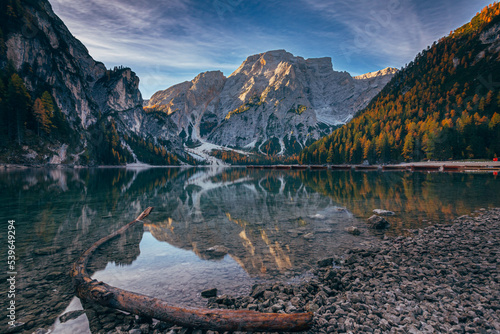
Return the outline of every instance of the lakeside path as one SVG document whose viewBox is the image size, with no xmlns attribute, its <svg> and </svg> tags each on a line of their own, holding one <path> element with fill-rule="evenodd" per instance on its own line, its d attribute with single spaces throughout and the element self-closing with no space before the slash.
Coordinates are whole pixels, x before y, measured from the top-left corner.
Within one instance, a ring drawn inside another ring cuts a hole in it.
<svg viewBox="0 0 500 334">
<path fill-rule="evenodd" d="M 461 165 L 470 167 L 481 166 L 486 165 L 496 167 L 500 167 L 500 161 L 422 161 L 418 162 L 413 162 L 401 163 L 400 165 L 408 166 L 415 165 L 436 165 L 440 166 L 445 165 Z"/>
<path fill-rule="evenodd" d="M 217 164 L 214 160 L 212 165 L 188 166 L 190 165 L 176 166 L 157 166 L 145 164 L 112 165 L 102 165 L 94 166 L 78 165 L 56 164 L 12 164 L 0 162 L 0 170 L 14 170 L 34 168 L 93 168 L 168 168 L 191 167 L 198 167 L 221 166 L 230 167 L 232 166 L 222 162 Z M 420 161 L 418 162 L 405 162 L 397 164 L 388 164 L 388 166 L 398 166 L 402 167 L 421 166 L 457 166 L 470 167 L 472 168 L 486 166 L 496 168 L 500 168 L 500 161 Z M 244 167 L 247 165 L 235 165 L 232 167 Z M 364 166 L 354 164 L 352 165 L 344 165 L 347 166 Z M 384 165 L 369 165 L 372 166 L 377 166 L 381 167 Z M 202 148 L 206 149 L 207 145 Z M 243 150 L 239 152 L 243 154 Z M 204 152 L 207 156 L 208 152 Z"/>
<path fill-rule="evenodd" d="M 314 326 L 310 333 L 500 333 L 500 287 L 499 283 L 500 249 L 500 209 L 482 210 L 472 216 L 461 216 L 450 225 L 437 225 L 423 229 L 409 231 L 409 236 L 386 239 L 374 248 L 349 250 L 342 258 L 321 260 L 313 271 L 314 277 L 301 285 L 276 284 L 254 286 L 251 296 L 234 298 L 229 296 L 219 296 L 209 300 L 210 307 L 255 309 L 268 312 L 295 312 L 310 311 L 315 312 Z"/>
</svg>

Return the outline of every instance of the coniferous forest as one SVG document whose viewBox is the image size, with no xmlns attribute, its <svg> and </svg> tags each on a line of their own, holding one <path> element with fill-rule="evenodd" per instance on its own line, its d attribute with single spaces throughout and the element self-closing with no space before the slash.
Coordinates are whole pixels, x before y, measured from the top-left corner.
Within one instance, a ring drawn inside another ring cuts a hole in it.
<svg viewBox="0 0 500 334">
<path fill-rule="evenodd" d="M 500 22 L 500 3 L 495 3 L 485 8 L 468 23 L 452 32 L 446 37 L 419 53 L 413 61 L 395 75 L 392 80 L 370 104 L 347 124 L 303 150 L 298 157 L 301 163 L 339 164 L 344 163 L 359 163 L 367 160 L 371 163 L 379 163 L 426 160 L 475 159 L 489 159 L 500 155 L 500 55 L 498 41 L 493 41 L 499 36 L 493 25 Z"/>
</svg>

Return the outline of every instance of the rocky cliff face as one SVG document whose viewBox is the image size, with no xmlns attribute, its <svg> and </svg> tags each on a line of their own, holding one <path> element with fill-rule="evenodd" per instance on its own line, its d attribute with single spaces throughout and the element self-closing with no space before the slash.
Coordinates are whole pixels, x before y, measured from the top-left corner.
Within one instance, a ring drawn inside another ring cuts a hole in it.
<svg viewBox="0 0 500 334">
<path fill-rule="evenodd" d="M 4 14 L 9 23 L 2 27 L 3 37 L 0 41 L 5 52 L 0 52 L 0 70 L 6 70 L 11 64 L 16 72 L 20 75 L 33 100 L 46 90 L 50 93 L 59 109 L 64 115 L 74 137 L 81 139 L 74 142 L 65 142 L 59 138 L 52 138 L 49 150 L 56 151 L 58 146 L 67 144 L 69 153 L 87 152 L 87 163 L 102 163 L 95 153 L 100 143 L 95 137 L 98 129 L 109 128 L 111 123 L 117 129 L 124 154 L 131 149 L 126 145 L 124 137 L 134 136 L 138 138 L 154 138 L 156 144 L 160 139 L 163 145 L 169 144 L 170 148 L 181 154 L 182 147 L 175 136 L 170 136 L 171 128 L 176 126 L 168 121 L 159 122 L 153 115 L 146 114 L 142 108 L 143 101 L 139 88 L 139 79 L 131 69 L 119 67 L 109 71 L 101 62 L 93 60 L 85 46 L 72 35 L 61 20 L 55 14 L 47 0 L 35 2 L 22 1 L 19 6 L 10 3 L 6 5 L 13 8 L 12 13 Z M 68 154 L 62 163 L 79 163 L 81 154 Z M 57 161 L 50 156 L 41 157 L 41 153 L 32 155 L 34 161 L 41 162 Z"/>
<path fill-rule="evenodd" d="M 328 133 L 337 125 L 345 123 L 359 110 L 365 107 L 393 76 L 396 70 L 391 68 L 353 78 L 347 72 L 337 72 L 333 70 L 330 58 L 307 59 L 295 56 L 283 50 L 276 50 L 248 57 L 236 71 L 226 78 L 219 72 L 210 72 L 202 73 L 190 82 L 185 82 L 154 94 L 146 107 L 162 110 L 179 128 L 179 134 L 187 141 L 206 141 L 220 145 L 241 148 L 248 148 L 265 153 L 291 154 L 298 151 L 307 143 Z"/>
<path fill-rule="evenodd" d="M 206 134 L 207 130 L 217 125 L 217 118 L 212 119 L 211 115 L 216 115 L 219 105 L 220 95 L 225 86 L 227 79 L 220 71 L 213 71 L 199 74 L 196 78 L 189 82 L 184 82 L 173 86 L 165 90 L 155 93 L 149 101 L 146 108 L 151 108 L 158 109 L 166 113 L 171 121 L 178 126 L 181 137 L 187 140 L 197 140 Z"/>
<path fill-rule="evenodd" d="M 40 85 L 48 85 L 51 89 L 51 93 L 60 109 L 65 113 L 73 127 L 80 127 L 85 129 L 96 122 L 95 110 L 97 106 L 91 98 L 91 91 L 96 81 L 105 74 L 106 69 L 103 64 L 92 59 L 84 45 L 72 36 L 63 23 L 53 12 L 48 2 L 42 1 L 36 7 L 23 3 L 23 17 L 17 22 L 16 26 L 5 38 L 7 61 L 9 61 L 21 75 L 29 91 L 34 93 Z"/>
</svg>

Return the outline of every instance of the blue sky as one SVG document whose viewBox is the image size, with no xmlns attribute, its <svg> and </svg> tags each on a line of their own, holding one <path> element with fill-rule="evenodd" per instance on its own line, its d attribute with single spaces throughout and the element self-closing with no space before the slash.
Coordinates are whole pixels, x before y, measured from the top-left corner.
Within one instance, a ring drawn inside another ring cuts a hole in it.
<svg viewBox="0 0 500 334">
<path fill-rule="evenodd" d="M 104 62 L 108 68 L 118 65 L 130 66 L 141 79 L 140 89 L 145 100 L 157 91 L 186 80 L 191 80 L 199 73 L 210 70 L 220 70 L 228 77 L 248 56 L 270 50 L 283 49 L 303 58 L 332 57 L 334 71 L 346 71 L 354 75 L 378 70 L 389 66 L 400 68 L 413 59 L 417 53 L 454 29 L 469 21 L 476 13 L 493 1 L 473 0 L 292 0 L 251 1 L 247 0 L 87 0 L 49 0 L 56 14 L 60 16 L 72 33 L 86 45 L 94 59 Z"/>
</svg>

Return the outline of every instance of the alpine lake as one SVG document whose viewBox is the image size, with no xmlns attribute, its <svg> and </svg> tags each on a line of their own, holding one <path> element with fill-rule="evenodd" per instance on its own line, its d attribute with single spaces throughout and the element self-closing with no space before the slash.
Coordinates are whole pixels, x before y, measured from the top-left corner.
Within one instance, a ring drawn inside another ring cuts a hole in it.
<svg viewBox="0 0 500 334">
<path fill-rule="evenodd" d="M 95 242 L 133 220 L 148 206 L 154 207 L 153 212 L 141 223 L 128 230 L 125 234 L 101 247 L 93 257 L 88 268 L 93 278 L 117 287 L 162 299 L 174 305 L 203 307 L 207 302 L 200 295 L 203 290 L 217 288 L 219 294 L 241 295 L 250 293 L 252 285 L 263 282 L 298 282 L 308 279 L 308 271 L 321 259 L 341 255 L 349 248 L 369 247 L 383 238 L 406 234 L 407 230 L 451 222 L 454 218 L 486 208 L 500 206 L 500 177 L 489 173 L 451 173 L 308 170 L 263 170 L 240 168 L 161 168 L 139 169 L 113 168 L 0 169 L 0 219 L 3 261 L 0 306 L 2 310 L 1 332 L 7 331 L 7 308 L 11 299 L 6 298 L 10 287 L 7 280 L 8 220 L 15 220 L 15 320 L 20 332 L 31 333 L 40 328 L 51 329 L 51 333 L 91 333 L 89 306 L 76 298 L 69 271 L 80 255 Z M 382 231 L 369 229 L 367 221 L 375 209 L 392 210 L 396 214 L 387 218 L 392 227 Z M 356 236 L 344 231 L 349 226 L 356 226 L 362 233 Z M 72 311 L 73 317 L 60 317 Z"/>
</svg>

